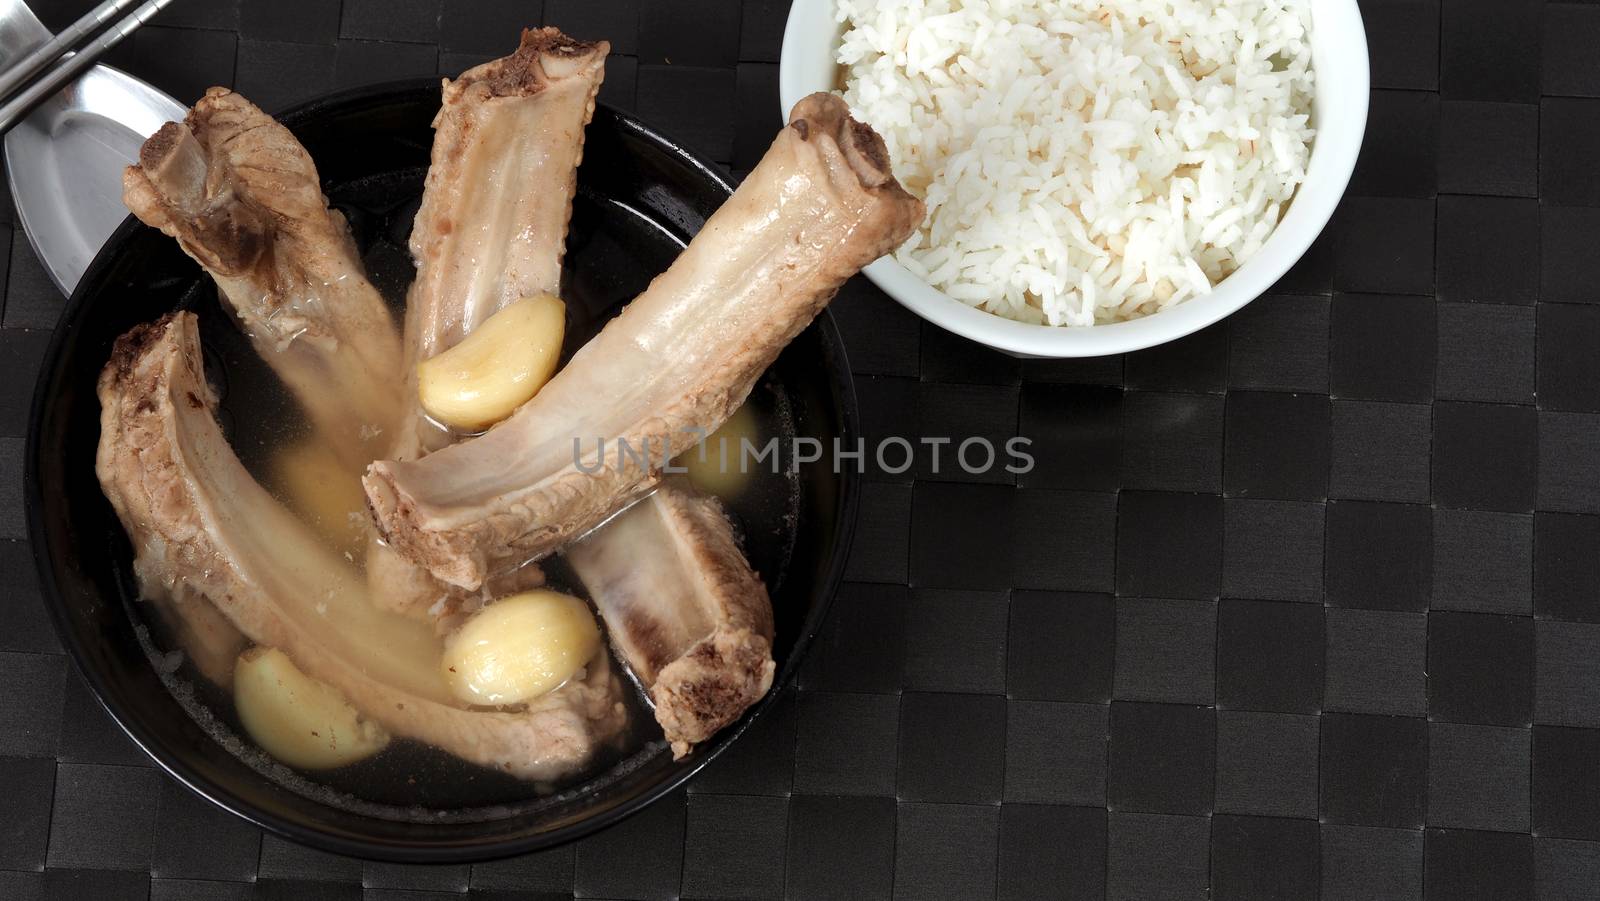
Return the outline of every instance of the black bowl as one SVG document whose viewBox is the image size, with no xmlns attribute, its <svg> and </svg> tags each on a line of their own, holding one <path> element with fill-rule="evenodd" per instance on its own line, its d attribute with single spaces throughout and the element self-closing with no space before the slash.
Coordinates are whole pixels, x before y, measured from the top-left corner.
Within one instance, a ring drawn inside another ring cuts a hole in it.
<svg viewBox="0 0 1600 901">
<path fill-rule="evenodd" d="M 772 692 L 741 719 L 681 762 L 658 748 L 549 797 L 500 808 L 459 807 L 423 821 L 363 807 L 319 802 L 227 751 L 189 714 L 163 682 L 139 638 L 140 613 L 131 573 L 131 548 L 93 473 L 99 429 L 95 382 L 118 334 L 181 306 L 199 309 L 214 331 L 227 328 L 208 280 L 171 240 L 130 218 L 112 237 L 81 282 L 54 334 L 35 393 L 26 456 L 26 495 L 29 526 L 42 587 L 61 640 L 108 711 L 135 742 L 179 781 L 220 806 L 281 836 L 338 853 L 414 863 L 476 860 L 515 854 L 570 840 L 628 816 L 681 784 L 718 755 L 772 705 L 817 630 L 840 579 L 856 511 L 855 474 L 820 466 L 801 467 L 793 502 L 798 516 L 792 526 L 779 526 L 781 558 L 762 561 L 777 615 L 777 676 Z M 647 283 L 732 191 L 728 181 L 710 165 L 625 114 L 601 106 L 588 130 L 577 204 L 568 243 L 568 302 L 579 311 L 577 330 L 594 329 Z M 439 84 L 418 82 L 343 93 L 296 108 L 282 117 L 315 158 L 331 201 L 346 212 L 364 251 L 394 257 L 401 252 L 429 157 L 432 119 L 439 105 Z M 788 348 L 766 377 L 790 406 L 795 433 L 828 441 L 855 435 L 855 395 L 838 332 L 826 312 Z"/>
</svg>

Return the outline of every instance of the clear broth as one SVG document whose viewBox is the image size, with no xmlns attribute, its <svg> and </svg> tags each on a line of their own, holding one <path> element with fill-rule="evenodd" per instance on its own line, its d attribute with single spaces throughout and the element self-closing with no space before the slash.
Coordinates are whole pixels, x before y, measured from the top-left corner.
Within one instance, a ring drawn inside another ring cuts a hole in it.
<svg viewBox="0 0 1600 901">
<path fill-rule="evenodd" d="M 201 725 L 248 764 L 296 791 L 348 809 L 389 818 L 436 820 L 466 813 L 472 818 L 502 816 L 585 789 L 667 750 L 646 698 L 632 679 L 624 679 L 629 722 L 619 741 L 601 747 L 586 769 L 556 784 L 537 784 L 467 762 L 431 746 L 400 739 L 372 758 L 335 770 L 295 771 L 269 758 L 245 739 L 229 693 L 202 678 L 187 661 L 172 669 L 171 642 L 154 617 L 146 617 L 149 650 L 174 693 Z M 684 243 L 678 235 L 626 206 L 581 190 L 576 197 L 564 263 L 562 297 L 569 310 L 562 364 L 678 255 Z M 218 419 L 242 463 L 264 484 L 273 453 L 309 433 L 309 424 L 292 398 L 234 323 L 208 278 L 192 288 L 183 305 L 199 313 L 208 377 L 220 396 Z M 758 441 L 780 438 L 780 466 L 752 468 L 738 493 L 722 498 L 750 562 L 774 592 L 783 577 L 794 542 L 800 491 L 791 452 L 795 430 L 784 386 L 769 376 L 758 383 L 747 404 L 757 423 Z M 406 244 L 420 199 L 423 169 L 360 180 L 330 191 L 331 203 L 347 217 L 371 279 L 402 322 L 405 293 L 415 273 Z M 558 555 L 542 562 L 550 586 L 588 600 L 587 592 Z M 628 669 L 612 656 L 619 675 Z"/>
</svg>

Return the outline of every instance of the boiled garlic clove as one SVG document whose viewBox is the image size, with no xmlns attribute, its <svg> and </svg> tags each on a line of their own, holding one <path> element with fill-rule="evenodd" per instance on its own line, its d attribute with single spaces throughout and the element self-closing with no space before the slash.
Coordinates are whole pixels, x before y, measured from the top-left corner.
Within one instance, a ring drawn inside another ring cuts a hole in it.
<svg viewBox="0 0 1600 901">
<path fill-rule="evenodd" d="M 355 763 L 384 750 L 390 738 L 382 728 L 361 716 L 337 690 L 303 673 L 284 652 L 270 648 L 253 648 L 240 655 L 234 671 L 234 693 L 237 712 L 246 732 L 263 751 L 289 766 L 311 770 L 330 769 Z"/>
<path fill-rule="evenodd" d="M 555 371 L 564 337 L 565 309 L 561 299 L 542 294 L 513 303 L 491 316 L 457 345 L 418 365 L 418 389 L 421 405 L 430 416 L 449 427 L 469 431 L 483 430 L 508 416 L 537 393 Z"/>
<path fill-rule="evenodd" d="M 741 491 L 749 478 L 748 466 L 759 466 L 745 458 L 745 447 L 759 452 L 758 424 L 756 416 L 747 400 L 721 426 L 698 445 L 686 451 L 675 460 L 676 464 L 686 470 L 690 481 L 702 491 L 724 499 L 731 499 Z"/>
<path fill-rule="evenodd" d="M 361 485 L 361 473 L 343 464 L 329 446 L 311 438 L 281 447 L 268 464 L 268 481 L 271 489 L 299 518 L 340 551 L 354 558 L 364 554 L 369 530 L 369 519 L 366 513 L 366 498 Z"/>
<path fill-rule="evenodd" d="M 444 677 L 460 700 L 474 705 L 504 705 L 526 701 L 557 688 L 593 659 L 600 647 L 600 634 L 591 609 L 580 599 L 550 590 L 535 590 L 506 597 L 483 608 L 463 624 L 447 644 L 443 660 Z"/>
</svg>

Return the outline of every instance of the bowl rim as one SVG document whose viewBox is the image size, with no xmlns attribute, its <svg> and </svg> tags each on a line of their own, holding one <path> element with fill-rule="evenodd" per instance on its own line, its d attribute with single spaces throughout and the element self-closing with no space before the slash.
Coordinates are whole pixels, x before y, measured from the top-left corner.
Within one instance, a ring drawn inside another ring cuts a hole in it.
<svg viewBox="0 0 1600 901">
<path fill-rule="evenodd" d="M 1217 285 L 1211 293 L 1136 319 L 1085 327 L 1040 325 L 1012 320 L 958 301 L 923 281 L 889 255 L 879 259 L 862 270 L 874 284 L 914 314 L 950 332 L 1019 357 L 1050 358 L 1094 357 L 1135 351 L 1177 340 L 1226 318 L 1267 292 L 1298 262 L 1331 221 L 1353 175 L 1365 134 L 1370 88 L 1370 60 L 1364 26 L 1357 0 L 1311 0 L 1314 14 L 1332 14 L 1342 34 L 1349 37 L 1333 51 L 1350 69 L 1340 80 L 1318 78 L 1315 98 L 1336 97 L 1345 125 L 1332 140 L 1314 140 L 1306 180 L 1299 185 L 1289 208 L 1259 252 Z M 833 0 L 794 3 L 788 14 L 780 53 L 779 78 L 783 116 L 806 93 L 823 88 L 801 76 L 799 47 L 816 35 L 801 33 L 814 25 L 821 9 L 833 9 Z M 1319 170 L 1315 190 L 1308 190 L 1313 165 Z"/>
<path fill-rule="evenodd" d="M 844 581 L 846 563 L 857 525 L 862 475 L 849 467 L 838 470 L 837 527 L 825 574 L 818 584 L 817 597 L 768 692 L 700 753 L 653 786 L 584 818 L 520 837 L 426 844 L 376 839 L 294 823 L 234 794 L 228 787 L 199 773 L 181 752 L 169 752 L 140 718 L 122 713 L 112 701 L 107 677 L 86 663 L 89 647 L 72 626 L 52 564 L 57 553 L 47 524 L 40 470 L 44 421 L 54 401 L 50 392 L 63 353 L 77 334 L 68 326 L 90 302 L 86 286 L 96 282 L 130 235 L 148 227 L 130 214 L 106 241 L 63 306 L 44 353 L 32 395 L 24 454 L 24 503 L 28 538 L 42 600 L 65 655 L 88 685 L 96 701 L 140 751 L 191 793 L 271 834 L 305 846 L 360 859 L 400 863 L 457 864 L 505 858 L 566 844 L 620 822 L 681 787 L 734 744 L 758 718 L 771 715 L 819 632 Z M 440 89 L 438 78 L 413 78 L 369 84 L 319 95 L 273 115 L 293 131 L 330 108 L 380 101 L 408 93 Z M 822 366 L 830 393 L 837 399 L 840 437 L 854 438 L 860 434 L 858 399 L 844 341 L 831 312 L 825 307 L 812 323 L 837 364 Z M 631 113 L 598 101 L 620 124 L 694 169 L 728 198 L 737 186 L 710 161 L 648 125 Z"/>
</svg>

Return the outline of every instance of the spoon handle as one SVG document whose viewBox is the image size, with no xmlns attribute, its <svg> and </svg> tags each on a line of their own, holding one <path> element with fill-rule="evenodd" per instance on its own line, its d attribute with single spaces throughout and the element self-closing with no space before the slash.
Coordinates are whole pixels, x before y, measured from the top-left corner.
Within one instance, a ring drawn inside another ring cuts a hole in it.
<svg viewBox="0 0 1600 901">
<path fill-rule="evenodd" d="M 42 101 L 54 94 L 91 66 L 101 57 L 170 4 L 174 0 L 147 0 L 112 27 L 69 56 L 57 57 L 59 63 L 42 77 L 6 100 L 0 107 L 0 132 L 7 131 Z M 92 14 L 91 18 L 108 6 L 115 4 L 119 10 L 126 7 L 133 0 L 109 0 Z M 30 55 L 29 59 L 57 42 L 53 39 L 46 47 Z M 9 78 L 9 73 L 0 79 Z"/>
<path fill-rule="evenodd" d="M 62 55 L 132 7 L 138 0 L 105 0 L 101 4 L 54 37 L 27 54 L 0 74 L 0 98 L 9 98 L 39 72 L 58 60 Z"/>
</svg>

